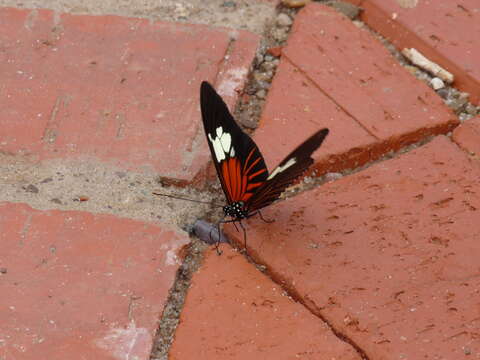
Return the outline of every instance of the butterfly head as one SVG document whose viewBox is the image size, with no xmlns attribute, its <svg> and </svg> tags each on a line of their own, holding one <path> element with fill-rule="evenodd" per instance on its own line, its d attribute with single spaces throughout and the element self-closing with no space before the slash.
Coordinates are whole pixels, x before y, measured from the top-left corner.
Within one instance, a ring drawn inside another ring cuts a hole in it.
<svg viewBox="0 0 480 360">
<path fill-rule="evenodd" d="M 248 212 L 245 210 L 244 205 L 245 205 L 243 201 L 239 201 L 237 202 L 233 202 L 232 204 L 224 206 L 223 209 L 225 215 L 231 217 L 235 219 L 244 219 L 248 217 Z"/>
</svg>

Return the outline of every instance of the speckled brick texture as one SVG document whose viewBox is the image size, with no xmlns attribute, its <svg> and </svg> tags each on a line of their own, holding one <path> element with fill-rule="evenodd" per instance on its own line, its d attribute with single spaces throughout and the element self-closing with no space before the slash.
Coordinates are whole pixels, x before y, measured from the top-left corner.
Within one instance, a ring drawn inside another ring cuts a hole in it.
<svg viewBox="0 0 480 360">
<path fill-rule="evenodd" d="M 477 104 L 480 100 L 480 69 L 478 65 L 480 61 L 480 6 L 477 0 L 433 1 L 403 0 L 346 0 L 363 8 L 361 19 L 378 32 L 389 39 L 399 48 L 415 48 L 428 58 L 444 67 L 455 75 L 455 81 L 454 86 L 471 94 L 471 100 Z"/>
<path fill-rule="evenodd" d="M 22 204 L 0 203 L 0 359 L 109 359 L 148 359 L 161 314 L 180 262 L 177 252 L 189 239 L 173 230 L 130 220 L 79 212 L 39 211 Z"/>
<path fill-rule="evenodd" d="M 268 224 L 255 217 L 245 221 L 249 258 L 222 244 L 222 257 L 209 247 L 191 282 L 169 354 L 169 360 L 202 359 L 437 360 L 480 359 L 480 123 L 478 117 L 461 123 L 433 90 L 406 71 L 373 34 L 328 7 L 313 1 L 297 13 L 286 45 L 269 51 L 281 56 L 254 136 L 270 168 L 315 131 L 326 126 L 331 131 L 324 144 L 314 155 L 317 174 L 354 168 L 354 172 L 266 208 L 262 216 L 276 221 Z M 245 84 L 261 38 L 246 31 L 114 16 L 69 15 L 50 11 L 0 8 L 0 152 L 7 160 L 0 176 L 13 190 L 31 195 L 0 203 L 0 360 L 60 359 L 149 360 L 155 335 L 177 272 L 190 239 L 175 224 L 186 221 L 186 208 L 158 199 L 158 209 L 171 212 L 172 224 L 152 224 L 113 216 L 76 211 L 38 210 L 18 201 L 29 201 L 38 208 L 61 206 L 31 179 L 50 179 L 42 174 L 57 168 L 75 177 L 75 166 L 92 161 L 101 173 L 103 165 L 128 179 L 155 174 L 176 184 L 192 187 L 203 183 L 212 168 L 198 107 L 200 81 L 209 80 L 232 109 Z M 472 93 L 472 100 L 479 101 L 479 7 L 475 1 L 352 0 L 363 7 L 362 19 L 400 47 L 414 47 L 456 74 L 455 86 Z M 243 246 L 243 234 L 227 223 L 224 228 L 236 245 Z M 183 295 L 175 292 L 165 325 L 170 324 Z M 49 184 L 68 194 L 62 176 Z M 357 168 L 388 153 L 393 156 L 363 169 Z M 181 275 L 182 286 L 187 283 L 188 261 Z M 109 180 L 97 187 L 101 191 L 115 185 Z M 238 11 L 227 2 L 222 11 Z M 114 209 L 108 204 L 88 209 Z M 252 83 L 244 97 L 251 97 Z M 404 146 L 420 141 L 417 148 Z M 391 153 L 402 148 L 408 153 Z"/>
<path fill-rule="evenodd" d="M 464 122 L 453 131 L 452 138 L 459 146 L 478 159 L 480 158 L 480 118 L 477 117 Z"/>
<path fill-rule="evenodd" d="M 245 258 L 229 247 L 223 246 L 223 256 L 218 256 L 215 250 L 208 251 L 202 268 L 194 275 L 171 350 L 169 360 L 190 359 L 296 359 L 325 359 L 360 360 L 361 358 L 350 345 L 337 338 L 323 321 L 312 314 L 304 307 L 288 297 L 281 288 L 245 260 Z"/>
<path fill-rule="evenodd" d="M 2 8 L 0 12 L 0 42 L 2 46 L 0 61 L 2 105 L 0 111 L 1 142 L 0 151 L 17 154 L 31 155 L 33 159 L 89 157 L 114 163 L 126 169 L 158 171 L 160 175 L 186 182 L 191 181 L 209 158 L 201 127 L 198 100 L 199 85 L 202 80 L 214 81 L 219 90 L 230 105 L 234 104 L 238 94 L 235 89 L 241 89 L 258 44 L 258 37 L 248 32 L 193 25 L 157 22 L 151 23 L 147 20 L 109 16 L 75 16 L 44 10 L 20 10 Z"/>
<path fill-rule="evenodd" d="M 272 167 L 277 163 L 292 149 L 315 131 L 326 126 L 332 130 L 321 151 L 316 154 L 316 167 L 320 172 L 333 171 L 359 166 L 386 153 L 422 139 L 429 135 L 448 132 L 459 122 L 436 93 L 405 70 L 390 54 L 385 47 L 366 30 L 357 28 L 350 20 L 329 7 L 312 3 L 299 12 L 295 20 L 287 45 L 282 51 L 282 59 L 270 91 L 255 138 L 262 147 L 262 151 Z"/>
<path fill-rule="evenodd" d="M 398 158 L 382 162 L 367 169 L 275 205 L 266 211 L 263 216 L 277 220 L 271 225 L 254 218 L 247 224 L 249 252 L 256 262 L 264 263 L 273 278 L 306 303 L 312 311 L 322 315 L 340 332 L 357 344 L 372 359 L 463 359 L 468 353 L 473 358 L 480 356 L 479 336 L 480 322 L 480 280 L 479 276 L 480 236 L 479 212 L 480 208 L 480 162 L 470 159 L 466 153 L 446 137 L 438 137 L 430 143 Z M 242 244 L 244 239 L 232 227 L 228 227 L 228 234 Z"/>
</svg>

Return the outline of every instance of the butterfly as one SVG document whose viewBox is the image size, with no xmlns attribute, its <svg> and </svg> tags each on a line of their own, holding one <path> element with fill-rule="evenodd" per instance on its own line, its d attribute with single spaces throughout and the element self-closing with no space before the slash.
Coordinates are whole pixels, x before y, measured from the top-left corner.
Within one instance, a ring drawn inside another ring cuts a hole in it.
<svg viewBox="0 0 480 360">
<path fill-rule="evenodd" d="M 229 217 L 233 220 L 223 222 L 237 222 L 243 227 L 241 221 L 257 214 L 261 215 L 260 210 L 272 204 L 313 162 L 312 153 L 319 148 L 330 131 L 325 128 L 317 131 L 294 150 L 269 173 L 262 155 L 258 147 L 252 139 L 238 126 L 223 100 L 209 83 L 205 81 L 201 83 L 200 94 L 200 101 L 203 124 L 209 148 L 227 203 L 223 208 L 224 215 Z M 246 234 L 244 230 L 244 236 L 246 242 Z"/>
</svg>

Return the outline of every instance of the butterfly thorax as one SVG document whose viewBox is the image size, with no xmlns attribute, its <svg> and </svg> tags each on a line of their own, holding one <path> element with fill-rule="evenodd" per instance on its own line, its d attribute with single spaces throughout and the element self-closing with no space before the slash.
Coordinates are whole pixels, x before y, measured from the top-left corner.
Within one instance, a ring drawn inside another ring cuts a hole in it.
<svg viewBox="0 0 480 360">
<path fill-rule="evenodd" d="M 240 201 L 236 202 L 233 202 L 232 204 L 224 206 L 223 209 L 225 215 L 231 217 L 235 219 L 246 219 L 248 216 L 248 211 L 245 210 L 244 206 L 245 206 L 244 202 Z"/>
</svg>

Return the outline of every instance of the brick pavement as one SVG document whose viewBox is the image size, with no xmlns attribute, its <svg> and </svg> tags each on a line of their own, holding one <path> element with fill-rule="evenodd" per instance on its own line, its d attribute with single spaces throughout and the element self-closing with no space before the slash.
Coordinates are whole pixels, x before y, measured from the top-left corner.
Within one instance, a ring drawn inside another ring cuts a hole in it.
<svg viewBox="0 0 480 360">
<path fill-rule="evenodd" d="M 472 99 L 476 104 L 480 99 L 480 72 L 478 65 L 480 58 L 480 50 L 477 45 L 480 34 L 480 27 L 478 2 L 474 0 L 446 1 L 389 0 L 347 0 L 350 2 L 363 8 L 362 19 L 381 34 L 389 38 L 400 49 L 414 47 L 431 60 L 440 64 L 456 76 L 455 86 L 462 90 L 470 93 Z"/>
<path fill-rule="evenodd" d="M 405 71 L 371 34 L 325 6 L 312 3 L 298 13 L 270 90 L 255 138 L 271 166 L 316 128 L 327 126 L 332 131 L 323 148 L 317 152 L 315 166 L 319 173 L 355 168 L 416 141 L 427 141 L 407 153 L 401 154 L 272 206 L 264 214 L 277 220 L 269 225 L 254 218 L 247 223 L 249 253 L 254 261 L 264 266 L 265 275 L 226 244 L 220 257 L 210 248 L 193 276 L 170 352 L 170 359 L 292 359 L 441 359 L 480 358 L 479 329 L 479 214 L 480 202 L 479 117 L 461 123 L 432 90 Z M 198 90 L 200 80 L 212 81 L 231 107 L 244 84 L 260 38 L 244 31 L 107 16 L 75 16 L 39 10 L 0 9 L 0 73 L 4 74 L 0 89 L 0 151 L 13 159 L 41 163 L 53 158 L 82 161 L 87 158 L 128 171 L 152 170 L 185 184 L 198 180 L 209 159 L 199 121 Z M 1 202 L 0 211 L 0 359 L 148 359 L 159 320 L 189 239 L 184 231 L 161 220 L 154 224 L 109 215 L 32 208 L 27 204 Z M 415 47 L 456 74 L 459 88 L 471 92 L 471 99 L 478 99 L 478 6 L 472 1 L 418 3 L 414 1 L 364 1 L 362 19 L 399 46 Z M 241 234 L 225 226 L 233 241 L 242 242 Z M 462 24 L 452 31 L 452 17 Z M 458 51 L 472 55 L 458 57 Z"/>
</svg>

